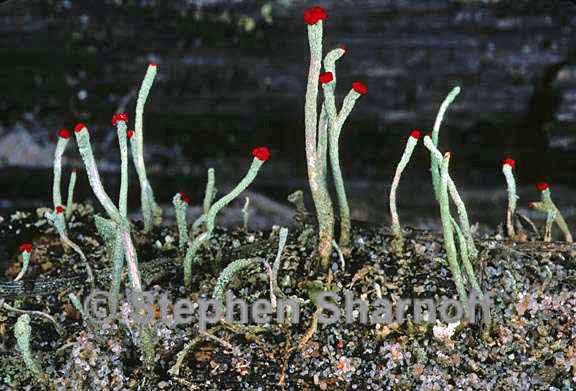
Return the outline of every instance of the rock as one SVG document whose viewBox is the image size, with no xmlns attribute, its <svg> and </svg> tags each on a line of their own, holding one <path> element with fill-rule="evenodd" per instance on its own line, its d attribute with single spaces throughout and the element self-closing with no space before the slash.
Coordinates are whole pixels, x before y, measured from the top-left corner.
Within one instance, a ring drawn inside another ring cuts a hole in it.
<svg viewBox="0 0 576 391">
<path fill-rule="evenodd" d="M 18 166 L 35 167 L 51 167 L 53 162 L 54 146 L 50 144 L 46 145 L 41 145 L 35 141 L 31 134 L 21 123 L 17 123 L 14 128 L 0 139 L 0 167 Z"/>
</svg>

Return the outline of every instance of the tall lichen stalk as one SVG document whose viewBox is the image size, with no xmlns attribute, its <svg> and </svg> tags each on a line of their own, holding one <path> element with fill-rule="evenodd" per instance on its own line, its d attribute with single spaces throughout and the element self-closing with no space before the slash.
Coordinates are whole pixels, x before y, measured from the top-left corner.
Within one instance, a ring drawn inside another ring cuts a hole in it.
<svg viewBox="0 0 576 391">
<path fill-rule="evenodd" d="M 140 185 L 141 193 L 141 202 L 145 231 L 149 232 L 153 226 L 161 223 L 162 215 L 162 210 L 156 203 L 153 190 L 148 180 L 146 168 L 144 160 L 143 137 L 143 116 L 144 106 L 157 73 L 157 64 L 150 64 L 140 88 L 138 95 L 136 108 L 134 137 L 131 138 L 131 146 L 133 162 L 136 169 Z"/>
<path fill-rule="evenodd" d="M 512 158 L 508 158 L 503 161 L 502 170 L 503 174 L 505 177 L 507 185 L 508 203 L 506 219 L 506 226 L 508 237 L 515 240 L 516 236 L 513 221 L 513 219 L 515 212 L 518 198 L 516 190 L 516 184 L 513 172 L 515 168 L 515 162 Z"/>
<path fill-rule="evenodd" d="M 322 270 L 328 270 L 330 262 L 334 227 L 334 216 L 332 202 L 328 191 L 325 173 L 322 169 L 324 163 L 320 162 L 317 145 L 318 105 L 319 78 L 322 64 L 322 48 L 323 22 L 326 18 L 326 13 L 319 7 L 313 7 L 305 12 L 304 18 L 308 26 L 308 33 L 310 53 L 310 61 L 305 101 L 305 146 L 309 184 L 316 210 L 319 228 L 318 256 Z"/>
</svg>

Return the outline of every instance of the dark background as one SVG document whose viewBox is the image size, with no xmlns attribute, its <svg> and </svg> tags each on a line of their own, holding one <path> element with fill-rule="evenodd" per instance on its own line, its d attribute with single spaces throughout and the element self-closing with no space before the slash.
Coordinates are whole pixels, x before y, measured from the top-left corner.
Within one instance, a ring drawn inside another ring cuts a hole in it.
<svg viewBox="0 0 576 391">
<path fill-rule="evenodd" d="M 50 204 L 51 179 L 50 166 L 58 129 L 82 121 L 88 123 L 108 191 L 115 199 L 118 186 L 118 151 L 110 116 L 123 104 L 133 119 L 136 93 L 149 61 L 157 62 L 160 69 L 145 110 L 145 149 L 152 183 L 169 216 L 171 196 L 181 189 L 201 203 L 206 167 L 215 166 L 218 186 L 223 192 L 245 175 L 253 145 L 268 144 L 273 155 L 252 187 L 258 226 L 288 222 L 287 195 L 297 189 L 307 190 L 303 136 L 303 107 L 309 52 L 302 10 L 318 3 L 326 8 L 330 17 L 325 24 L 325 49 L 345 44 L 349 50 L 338 64 L 339 99 L 348 91 L 351 81 L 362 80 L 369 86 L 369 93 L 358 101 L 342 132 L 341 159 L 354 218 L 388 223 L 388 188 L 410 129 L 431 130 L 439 105 L 453 86 L 460 85 L 463 91 L 448 111 L 441 134 L 441 150 L 452 150 L 452 174 L 471 212 L 471 219 L 495 228 L 505 214 L 506 196 L 500 161 L 509 154 L 516 158 L 521 208 L 540 197 L 532 184 L 542 180 L 550 181 L 554 198 L 572 222 L 576 163 L 575 113 L 576 93 L 576 5 L 570 1 L 419 1 L 292 1 L 180 1 L 30 1 L 10 0 L 0 3 L 0 212 L 5 215 L 17 208 L 33 208 Z M 403 222 L 419 226 L 434 226 L 438 215 L 431 191 L 428 156 L 421 145 L 406 172 L 399 190 L 399 208 Z M 67 152 L 67 167 L 82 166 L 73 142 Z M 86 180 L 81 174 L 77 199 L 93 199 Z M 139 193 L 137 182 L 132 172 L 131 207 L 137 212 Z M 238 220 L 238 211 L 230 213 L 230 221 Z"/>
</svg>

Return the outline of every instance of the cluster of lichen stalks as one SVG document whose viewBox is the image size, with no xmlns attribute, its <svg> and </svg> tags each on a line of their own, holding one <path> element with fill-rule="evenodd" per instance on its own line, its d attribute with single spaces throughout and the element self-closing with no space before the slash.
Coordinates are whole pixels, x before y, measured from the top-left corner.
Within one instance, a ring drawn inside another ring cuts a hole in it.
<svg viewBox="0 0 576 391">
<path fill-rule="evenodd" d="M 316 210 L 319 230 L 317 256 L 321 270 L 328 270 L 333 248 L 341 254 L 349 251 L 351 222 L 344 184 L 339 162 L 339 137 L 344 124 L 359 97 L 367 93 L 367 87 L 359 81 L 354 81 L 339 110 L 336 104 L 336 63 L 347 51 L 342 47 L 330 50 L 322 60 L 323 21 L 327 19 L 327 12 L 321 7 L 311 7 L 304 12 L 304 20 L 307 25 L 310 50 L 310 63 L 305 102 L 305 142 L 309 183 Z M 142 213 L 145 233 L 161 222 L 162 212 L 155 200 L 152 188 L 147 178 L 143 149 L 143 108 L 157 72 L 156 64 L 149 64 L 138 95 L 134 130 L 128 128 L 128 114 L 115 113 L 111 124 L 116 127 L 121 159 L 121 182 L 117 206 L 104 189 L 92 150 L 88 128 L 83 122 L 76 125 L 74 131 L 79 151 L 85 166 L 88 179 L 95 195 L 108 217 L 95 216 L 95 226 L 110 250 L 113 275 L 110 291 L 110 310 L 115 312 L 122 282 L 123 271 L 126 264 L 131 287 L 134 292 L 142 292 L 137 252 L 132 240 L 132 227 L 127 217 L 128 173 L 128 142 L 140 184 Z M 447 108 L 459 93 L 461 88 L 456 87 L 449 94 L 440 107 L 432 133 L 424 137 L 424 145 L 430 151 L 432 181 L 435 197 L 439 205 L 448 264 L 460 298 L 465 304 L 467 297 L 464 280 L 482 297 L 482 292 L 474 272 L 473 264 L 478 252 L 475 246 L 465 205 L 449 172 L 450 153 L 442 153 L 437 149 L 440 126 Z M 190 201 L 184 193 L 177 193 L 173 198 L 179 235 L 179 250 L 183 258 L 184 286 L 190 287 L 193 264 L 197 262 L 197 251 L 209 241 L 214 229 L 217 214 L 244 191 L 253 181 L 270 154 L 267 147 L 259 147 L 252 150 L 253 159 L 246 176 L 226 195 L 215 201 L 216 192 L 214 170 L 209 168 L 202 215 L 189 227 L 185 214 Z M 94 284 L 92 272 L 83 252 L 67 235 L 67 222 L 72 214 L 76 171 L 72 174 L 68 190 L 67 206 L 63 207 L 61 194 L 62 158 L 72 133 L 63 128 L 60 132 L 54 162 L 53 199 L 54 210 L 46 214 L 46 218 L 56 228 L 64 247 L 73 249 L 81 258 L 87 270 L 89 281 Z M 278 252 L 273 267 L 260 257 L 233 261 L 221 274 L 214 290 L 214 297 L 222 298 L 225 286 L 239 271 L 257 264 L 264 264 L 270 277 L 270 295 L 273 303 L 277 294 L 282 294 L 278 287 L 277 278 L 282 252 L 287 239 L 287 229 L 281 229 Z M 401 176 L 411 157 L 421 135 L 416 128 L 411 133 L 393 179 L 389 202 L 392 221 L 393 249 L 398 255 L 403 252 L 404 240 L 396 205 L 396 194 Z M 530 204 L 535 208 L 548 214 L 545 239 L 550 240 L 551 223 L 556 222 L 565 235 L 567 241 L 572 241 L 567 225 L 551 199 L 548 184 L 542 183 L 537 186 L 542 192 L 542 201 Z M 15 333 L 27 367 L 36 375 L 42 370 L 33 359 L 29 348 L 30 328 L 28 315 L 23 315 L 16 324 Z M 507 218 L 507 230 L 510 237 L 516 238 L 512 221 L 515 211 L 517 198 L 512 170 L 516 163 L 511 159 L 505 159 L 503 170 L 508 185 L 509 199 Z M 150 366 L 154 359 L 154 345 L 150 330 L 143 326 L 140 331 L 141 346 L 145 362 Z M 331 176 L 338 200 L 340 227 L 339 243 L 333 239 L 335 220 L 328 184 Z M 32 245 L 27 242 L 20 247 L 24 264 L 16 280 L 22 279 L 29 264 Z M 318 112 L 318 89 L 321 84 L 324 99 Z M 450 207 L 450 199 L 456 207 L 458 220 L 453 218 Z M 81 303 L 71 294 L 72 303 L 82 312 Z"/>
</svg>

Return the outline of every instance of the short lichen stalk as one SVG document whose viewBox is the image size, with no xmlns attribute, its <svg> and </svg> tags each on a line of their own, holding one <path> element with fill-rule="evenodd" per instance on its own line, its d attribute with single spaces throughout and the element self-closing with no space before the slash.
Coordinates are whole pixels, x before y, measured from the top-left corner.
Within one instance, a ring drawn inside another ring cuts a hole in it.
<svg viewBox="0 0 576 391">
<path fill-rule="evenodd" d="M 28 243 L 24 243 L 20 245 L 19 249 L 21 254 L 22 260 L 22 267 L 19 273 L 15 279 L 14 280 L 14 281 L 18 281 L 22 279 L 24 276 L 28 268 L 30 261 L 30 259 L 33 248 L 32 244 Z"/>
<path fill-rule="evenodd" d="M 403 243 L 403 236 L 397 209 L 396 201 L 397 189 L 403 172 L 410 160 L 421 134 L 418 129 L 413 129 L 409 137 L 403 154 L 395 172 L 390 191 L 389 200 L 389 205 L 392 223 L 391 226 L 391 230 L 394 237 L 393 247 L 396 252 L 402 251 Z"/>
<path fill-rule="evenodd" d="M 310 52 L 310 61 L 305 101 L 305 146 L 309 184 L 316 210 L 319 228 L 318 256 L 320 265 L 323 270 L 328 270 L 330 261 L 334 231 L 334 216 L 332 202 L 328 190 L 323 168 L 325 163 L 319 161 L 317 138 L 318 112 L 318 89 L 319 79 L 322 62 L 322 49 L 323 21 L 327 16 L 325 11 L 320 7 L 312 7 L 304 12 L 304 19 L 308 27 L 308 33 Z"/>
<path fill-rule="evenodd" d="M 506 224 L 507 233 L 509 238 L 515 239 L 516 235 L 513 222 L 514 214 L 515 216 L 516 205 L 518 198 L 516 190 L 516 184 L 513 172 L 515 168 L 515 162 L 512 158 L 508 158 L 504 160 L 502 167 L 502 171 L 507 183 L 508 202 Z"/>
<path fill-rule="evenodd" d="M 24 362 L 29 371 L 35 376 L 38 377 L 42 376 L 42 370 L 40 366 L 33 357 L 30 346 L 31 332 L 30 317 L 27 313 L 19 317 L 14 327 L 14 333 L 17 343 L 18 348 L 22 356 Z"/>
<path fill-rule="evenodd" d="M 131 147 L 133 162 L 137 172 L 141 190 L 141 203 L 144 222 L 146 232 L 149 232 L 153 226 L 161 223 L 162 211 L 155 201 L 154 193 L 148 179 L 144 160 L 143 141 L 143 116 L 144 106 L 157 73 L 157 64 L 150 64 L 141 85 L 138 95 L 136 108 L 134 137 L 131 138 Z"/>
<path fill-rule="evenodd" d="M 437 114 L 434 125 L 431 138 L 434 146 L 438 146 L 439 133 L 440 129 L 445 113 L 449 107 L 461 91 L 461 87 L 455 86 L 446 97 L 442 103 L 440 108 Z M 431 165 L 432 179 L 434 191 L 437 198 L 439 197 L 439 186 L 440 176 L 439 163 L 432 158 Z"/>
<path fill-rule="evenodd" d="M 66 210 L 65 215 L 67 221 L 71 218 L 74 208 L 74 194 L 77 178 L 77 173 L 75 168 L 71 173 L 70 180 L 68 185 L 67 198 Z"/>
<path fill-rule="evenodd" d="M 550 188 L 548 184 L 544 182 L 537 184 L 537 188 L 541 193 L 541 205 L 542 209 L 546 210 L 548 214 L 548 219 L 554 221 L 560 229 L 565 237 L 565 241 L 571 243 L 573 242 L 573 238 L 569 228 L 562 214 L 553 201 L 551 197 L 551 193 Z"/>
<path fill-rule="evenodd" d="M 212 295 L 214 299 L 223 302 L 225 297 L 225 292 L 226 288 L 233 278 L 241 272 L 249 269 L 258 265 L 262 264 L 264 260 L 261 258 L 250 258 L 246 259 L 242 259 L 236 260 L 232 262 L 221 272 L 215 285 L 213 291 Z"/>
<path fill-rule="evenodd" d="M 208 172 L 204 198 L 203 203 L 203 213 L 193 222 L 192 227 L 193 231 L 197 230 L 205 221 L 206 215 L 208 212 L 217 193 L 217 189 L 215 186 L 215 170 L 209 167 Z"/>
<path fill-rule="evenodd" d="M 476 259 L 478 252 L 475 246 L 469 221 L 467 211 L 464 203 L 451 177 L 448 175 L 448 186 L 450 195 L 457 209 L 460 227 L 466 239 L 469 255 L 471 259 Z M 431 160 L 437 160 L 437 162 L 442 161 L 442 155 L 430 138 L 427 134 L 424 138 L 424 145 L 431 153 Z M 434 172 L 434 167 L 431 171 Z"/>
<path fill-rule="evenodd" d="M 52 189 L 53 197 L 53 207 L 56 208 L 62 205 L 61 187 L 62 169 L 62 158 L 68 144 L 71 136 L 70 132 L 66 129 L 61 129 L 58 134 L 59 136 L 55 151 L 53 169 L 53 185 Z M 62 220 L 62 224 L 66 230 L 65 214 L 62 214 L 57 217 Z"/>
<path fill-rule="evenodd" d="M 173 196 L 173 203 L 175 210 L 178 231 L 179 237 L 179 249 L 183 254 L 189 239 L 187 220 L 187 211 L 190 201 L 189 197 L 181 192 Z"/>
<path fill-rule="evenodd" d="M 205 221 L 205 231 L 189 242 L 188 247 L 184 261 L 184 283 L 186 287 L 190 287 L 192 274 L 192 264 L 200 247 L 210 239 L 215 227 L 215 220 L 218 213 L 225 207 L 242 193 L 254 180 L 263 164 L 269 159 L 270 155 L 269 151 L 267 147 L 259 147 L 252 150 L 253 159 L 247 174 L 237 185 L 234 189 L 214 203 L 206 214 Z"/>
</svg>

